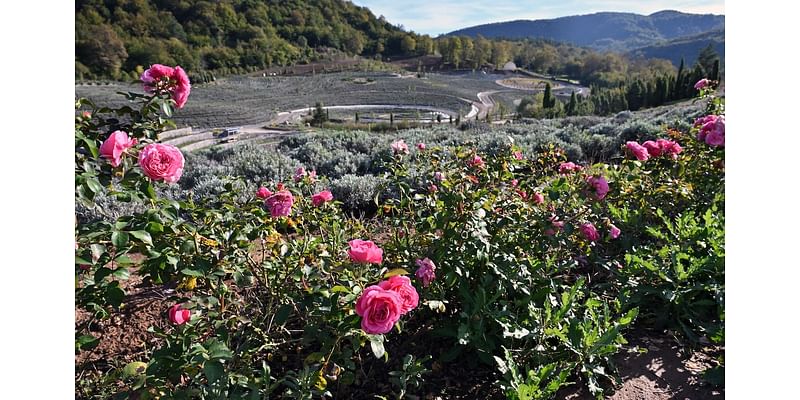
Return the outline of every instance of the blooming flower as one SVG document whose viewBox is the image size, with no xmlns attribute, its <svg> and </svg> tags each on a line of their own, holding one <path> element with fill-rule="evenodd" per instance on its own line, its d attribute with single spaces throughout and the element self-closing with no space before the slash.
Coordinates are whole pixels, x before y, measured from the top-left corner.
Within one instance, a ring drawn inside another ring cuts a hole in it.
<svg viewBox="0 0 800 400">
<path fill-rule="evenodd" d="M 574 171 L 578 171 L 582 169 L 583 168 L 571 162 L 565 162 L 560 164 L 559 169 L 559 173 L 562 174 L 566 174 Z"/>
<path fill-rule="evenodd" d="M 438 186 L 434 184 L 430 184 L 428 188 L 428 190 L 431 194 L 432 193 L 438 192 Z"/>
<path fill-rule="evenodd" d="M 409 150 L 407 145 L 402 139 L 396 141 L 391 144 L 391 148 L 392 148 L 394 154 L 409 154 Z"/>
<path fill-rule="evenodd" d="M 621 231 L 619 228 L 612 224 L 609 225 L 610 232 L 610 236 L 613 240 L 614 239 L 618 238 L 621 232 Z"/>
<path fill-rule="evenodd" d="M 272 191 L 271 193 L 267 188 L 263 187 L 261 187 L 257 190 L 256 195 L 257 197 L 263 199 L 265 199 L 272 195 Z"/>
<path fill-rule="evenodd" d="M 712 146 L 719 147 L 724 147 L 725 123 L 725 117 L 711 114 L 697 119 L 694 125 L 696 127 L 700 127 L 697 137 L 698 140 L 703 141 Z"/>
<path fill-rule="evenodd" d="M 557 216 L 553 215 L 549 218 L 550 224 L 551 222 L 551 227 L 546 229 L 545 231 L 545 235 L 549 236 L 553 236 L 554 235 L 562 230 L 565 224 L 563 221 L 559 221 L 557 220 Z"/>
<path fill-rule="evenodd" d="M 540 204 L 544 202 L 544 198 L 543 194 L 538 192 L 534 192 L 533 196 L 532 194 L 532 199 L 535 204 Z"/>
<path fill-rule="evenodd" d="M 373 243 L 375 242 L 356 239 L 349 242 L 350 248 L 348 251 L 351 261 L 358 263 L 365 263 L 382 264 L 382 249 Z"/>
<path fill-rule="evenodd" d="M 665 156 L 669 156 L 674 159 L 677 159 L 677 154 L 681 153 L 682 147 L 676 142 L 671 140 L 663 139 L 658 139 L 657 144 L 659 147 L 661 154 Z"/>
<path fill-rule="evenodd" d="M 423 259 L 417 259 L 415 264 L 419 267 L 416 272 L 415 276 L 422 281 L 423 287 L 428 287 L 431 282 L 435 279 L 435 273 L 436 267 L 434 263 L 428 258 Z"/>
<path fill-rule="evenodd" d="M 468 163 L 468 165 L 472 167 L 476 167 L 480 168 L 484 165 L 484 161 L 482 159 L 479 155 L 475 155 Z"/>
<path fill-rule="evenodd" d="M 512 179 L 511 182 L 510 181 L 512 187 L 517 187 L 518 185 L 518 180 L 516 179 Z"/>
<path fill-rule="evenodd" d="M 602 200 L 607 194 L 609 190 L 609 186 L 607 180 L 602 176 L 591 176 L 586 179 L 587 184 L 595 191 L 595 198 L 598 200 Z"/>
<path fill-rule="evenodd" d="M 333 198 L 331 191 L 325 190 L 312 196 L 312 204 L 317 207 L 318 207 L 325 203 L 326 202 L 331 201 Z"/>
<path fill-rule="evenodd" d="M 404 302 L 400 295 L 395 291 L 391 290 L 387 290 L 377 285 L 373 285 L 364 289 L 361 295 L 357 300 L 355 309 L 357 314 L 362 317 L 361 326 L 364 331 L 369 334 L 383 334 L 389 332 L 401 316 Z"/>
<path fill-rule="evenodd" d="M 187 309 L 183 309 L 181 304 L 176 304 L 169 308 L 168 315 L 169 319 L 172 323 L 177 325 L 181 325 L 189 321 L 191 316 L 191 311 Z"/>
<path fill-rule="evenodd" d="M 164 182 L 171 183 L 177 182 L 180 178 L 182 174 L 185 160 L 179 149 L 175 146 L 157 143 L 153 143 L 146 146 L 139 154 L 138 160 L 141 168 L 146 176 L 155 181 L 163 180 Z"/>
<path fill-rule="evenodd" d="M 627 141 L 626 146 L 627 150 L 631 153 L 640 161 L 646 161 L 650 156 L 647 148 L 633 141 Z"/>
<path fill-rule="evenodd" d="M 438 171 L 434 173 L 434 179 L 440 182 L 444 180 L 444 174 L 441 172 Z"/>
<path fill-rule="evenodd" d="M 523 159 L 523 155 L 522 151 L 515 151 L 513 154 L 514 158 L 518 160 L 522 160 Z"/>
<path fill-rule="evenodd" d="M 150 93 L 169 93 L 176 104 L 177 108 L 182 108 L 185 104 L 191 91 L 191 87 L 189 79 L 185 71 L 179 65 L 174 68 L 159 64 L 153 64 L 150 68 L 144 71 L 140 78 L 144 85 L 144 90 Z"/>
<path fill-rule="evenodd" d="M 710 83 L 709 79 L 705 78 L 703 78 L 696 82 L 696 83 L 694 86 L 695 89 L 699 90 L 708 86 Z"/>
<path fill-rule="evenodd" d="M 402 316 L 417 307 L 419 299 L 418 294 L 408 277 L 400 275 L 394 275 L 387 280 L 380 282 L 379 286 L 384 289 L 396 292 L 400 297 L 402 301 L 401 309 L 400 311 Z"/>
<path fill-rule="evenodd" d="M 587 222 L 581 225 L 579 229 L 584 238 L 592 242 L 597 241 L 600 237 L 598 232 L 593 224 Z"/>
<path fill-rule="evenodd" d="M 415 146 L 419 149 L 417 150 L 423 151 L 427 148 L 426 147 L 425 143 L 419 143 Z"/>
<path fill-rule="evenodd" d="M 265 202 L 266 205 L 269 209 L 272 217 L 275 218 L 290 215 L 294 200 L 292 193 L 287 190 L 279 190 L 267 198 Z"/>
<path fill-rule="evenodd" d="M 657 157 L 661 155 L 661 147 L 657 142 L 651 141 L 645 141 L 642 145 L 646 150 L 647 153 L 652 157 Z"/>
<path fill-rule="evenodd" d="M 110 164 L 114 167 L 118 167 L 121 163 L 123 153 L 129 148 L 133 147 L 138 143 L 136 138 L 131 139 L 125 131 L 118 130 L 111 133 L 107 139 L 102 144 L 99 149 L 100 155 L 109 160 Z"/>
<path fill-rule="evenodd" d="M 306 173 L 305 169 L 301 166 L 296 169 L 294 176 L 294 181 L 297 182 L 301 181 L 306 175 Z"/>
</svg>

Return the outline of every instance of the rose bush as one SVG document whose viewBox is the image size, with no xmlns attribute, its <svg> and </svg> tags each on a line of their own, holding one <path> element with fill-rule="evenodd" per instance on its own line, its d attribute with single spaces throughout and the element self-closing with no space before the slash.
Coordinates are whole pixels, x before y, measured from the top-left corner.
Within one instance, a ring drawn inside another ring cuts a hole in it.
<svg viewBox="0 0 800 400">
<path fill-rule="evenodd" d="M 127 308 L 127 278 L 136 273 L 150 289 L 164 295 L 166 314 L 146 332 L 154 341 L 152 347 L 130 355 L 146 367 L 135 377 L 123 375 L 124 365 L 114 362 L 103 365 L 101 389 L 120 398 L 345 398 L 385 396 L 379 382 L 413 368 L 402 360 L 423 360 L 415 368 L 447 370 L 450 365 L 493 377 L 480 384 L 496 385 L 512 399 L 524 387 L 547 384 L 549 397 L 580 377 L 598 397 L 616 383 L 610 359 L 626 342 L 623 336 L 630 325 L 679 331 L 691 343 L 724 341 L 724 147 L 696 140 L 704 124 L 687 131 L 667 131 L 643 147 L 650 159 L 578 165 L 553 145 L 522 155 L 514 141 L 497 142 L 490 153 L 471 147 L 429 145 L 413 154 L 387 143 L 372 198 L 374 216 L 348 214 L 322 188 L 335 186 L 324 177 L 294 170 L 297 163 L 270 179 L 221 178 L 219 194 L 166 198 L 159 195 L 193 168 L 179 151 L 158 143 L 158 134 L 170 126 L 167 117 L 179 102 L 172 97 L 180 86 L 167 68 L 154 67 L 145 83 L 154 89 L 151 95 L 126 94 L 139 108 L 106 109 L 79 99 L 75 138 L 76 202 L 98 208 L 94 199 L 103 196 L 145 206 L 113 221 L 100 220 L 76 224 L 76 305 L 93 316 L 76 327 L 76 352 L 86 351 L 100 341 L 92 332 L 93 321 L 111 318 Z M 709 85 L 701 89 L 710 114 L 724 119 L 724 109 Z M 116 138 L 101 152 L 109 132 L 128 132 Z M 422 383 L 424 391 L 442 390 L 433 383 Z M 88 366 L 75 374 L 91 374 Z"/>
</svg>

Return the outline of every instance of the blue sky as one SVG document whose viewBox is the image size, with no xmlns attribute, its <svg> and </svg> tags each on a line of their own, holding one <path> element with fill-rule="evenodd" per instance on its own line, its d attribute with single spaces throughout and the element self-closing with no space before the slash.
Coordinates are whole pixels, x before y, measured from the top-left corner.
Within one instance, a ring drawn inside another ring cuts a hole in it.
<svg viewBox="0 0 800 400">
<path fill-rule="evenodd" d="M 586 14 L 602 11 L 611 11 L 630 12 L 647 15 L 657 11 L 669 9 L 690 13 L 703 13 L 724 14 L 724 0 L 598 0 L 594 1 L 584 0 L 443 0 L 350 0 L 355 4 L 368 7 L 377 16 L 384 15 L 390 23 L 403 25 L 405 29 L 434 36 L 462 28 L 486 23 L 507 21 L 519 19 L 546 19 L 564 16 Z"/>
</svg>

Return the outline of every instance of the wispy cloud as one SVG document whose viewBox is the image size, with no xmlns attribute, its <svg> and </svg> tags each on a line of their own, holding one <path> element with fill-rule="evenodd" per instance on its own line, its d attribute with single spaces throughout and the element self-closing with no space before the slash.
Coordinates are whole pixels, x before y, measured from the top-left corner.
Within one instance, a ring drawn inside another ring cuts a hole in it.
<svg viewBox="0 0 800 400">
<path fill-rule="evenodd" d="M 375 15 L 384 15 L 390 23 L 402 25 L 407 29 L 420 33 L 426 33 L 434 36 L 462 28 L 481 24 L 521 19 L 544 19 L 606 11 L 631 12 L 645 15 L 668 9 L 692 13 L 703 13 L 724 14 L 724 0 L 599 0 L 595 1 L 583 0 L 547 0 L 531 1 L 497 0 L 351 0 L 357 5 L 369 7 Z"/>
</svg>

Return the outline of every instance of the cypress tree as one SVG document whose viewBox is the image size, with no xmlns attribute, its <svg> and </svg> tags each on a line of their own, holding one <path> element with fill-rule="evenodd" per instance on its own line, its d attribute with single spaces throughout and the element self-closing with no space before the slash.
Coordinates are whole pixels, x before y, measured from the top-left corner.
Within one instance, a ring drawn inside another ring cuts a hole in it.
<svg viewBox="0 0 800 400">
<path fill-rule="evenodd" d="M 577 100 L 576 97 L 575 92 L 573 91 L 570 98 L 569 102 L 566 108 L 566 112 L 568 116 L 571 116 L 576 115 Z"/>
<path fill-rule="evenodd" d="M 551 86 L 549 82 L 547 82 L 546 85 L 542 102 L 542 107 L 545 108 L 552 108 L 555 104 L 554 99 L 552 99 Z"/>
<path fill-rule="evenodd" d="M 721 79 L 720 74 L 719 68 L 720 66 L 720 60 L 716 59 L 713 64 L 711 76 L 709 78 L 713 80 L 719 81 Z"/>
<path fill-rule="evenodd" d="M 682 56 L 678 71 L 673 88 L 672 97 L 671 95 L 672 100 L 677 100 L 683 98 L 682 87 L 683 89 L 683 80 L 684 64 L 684 60 Z"/>
</svg>

